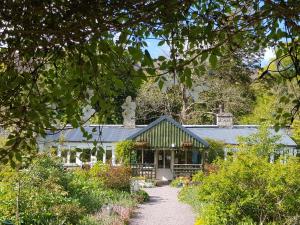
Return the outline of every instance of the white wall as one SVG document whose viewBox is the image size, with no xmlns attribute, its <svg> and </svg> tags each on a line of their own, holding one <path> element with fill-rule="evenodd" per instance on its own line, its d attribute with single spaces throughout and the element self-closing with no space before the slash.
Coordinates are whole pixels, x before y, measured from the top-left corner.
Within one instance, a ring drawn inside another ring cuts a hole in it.
<svg viewBox="0 0 300 225">
<path fill-rule="evenodd" d="M 70 149 L 70 150 L 78 148 L 84 149 L 91 148 L 91 150 L 94 146 L 93 143 L 83 142 L 65 142 L 62 144 L 61 144 L 57 142 L 53 142 L 45 143 L 39 142 L 38 146 L 39 148 L 39 150 L 43 151 L 48 149 L 52 147 L 57 147 L 58 151 L 58 156 L 61 156 L 61 149 Z M 105 151 L 103 155 L 103 161 L 105 164 L 106 160 L 106 149 L 107 149 L 111 148 L 112 152 L 112 164 L 114 165 L 116 164 L 115 149 L 117 143 L 115 142 L 111 142 L 113 143 L 102 143 L 101 146 L 104 150 Z M 76 164 L 81 165 L 82 165 L 82 163 L 79 158 L 80 154 L 79 152 L 77 153 L 76 154 Z M 94 162 L 97 160 L 95 156 L 92 156 L 92 157 L 91 161 Z M 70 153 L 69 153 L 67 158 L 68 158 L 67 162 L 70 162 Z"/>
</svg>

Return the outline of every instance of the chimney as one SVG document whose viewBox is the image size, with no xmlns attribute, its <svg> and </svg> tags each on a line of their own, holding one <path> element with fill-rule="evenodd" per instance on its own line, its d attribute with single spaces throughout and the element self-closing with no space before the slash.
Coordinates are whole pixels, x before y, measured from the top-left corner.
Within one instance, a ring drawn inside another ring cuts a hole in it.
<svg viewBox="0 0 300 225">
<path fill-rule="evenodd" d="M 217 115 L 217 121 L 216 121 L 218 126 L 221 127 L 233 127 L 233 115 L 230 113 L 228 113 L 224 112 L 224 107 L 225 106 L 221 105 L 219 107 L 219 113 Z"/>
<path fill-rule="evenodd" d="M 135 128 L 135 117 L 136 103 L 133 101 L 132 100 L 131 96 L 127 96 L 127 97 L 124 104 L 122 105 L 123 113 L 122 111 L 123 119 L 123 123 L 124 127 L 129 128 Z"/>
</svg>

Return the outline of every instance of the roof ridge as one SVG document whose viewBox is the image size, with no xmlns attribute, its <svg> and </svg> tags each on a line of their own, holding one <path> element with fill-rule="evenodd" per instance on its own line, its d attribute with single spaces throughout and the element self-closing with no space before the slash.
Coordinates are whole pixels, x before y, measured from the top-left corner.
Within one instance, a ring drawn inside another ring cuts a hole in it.
<svg viewBox="0 0 300 225">
<path fill-rule="evenodd" d="M 196 140 L 200 142 L 205 146 L 209 146 L 209 145 L 206 141 L 183 126 L 172 118 L 165 115 L 164 115 L 160 117 L 159 118 L 152 122 L 147 126 L 128 137 L 125 139 L 132 139 L 143 133 L 148 130 L 149 130 L 164 120 L 168 121 L 169 122 L 177 127 L 181 129 L 192 137 L 196 139 Z"/>
</svg>

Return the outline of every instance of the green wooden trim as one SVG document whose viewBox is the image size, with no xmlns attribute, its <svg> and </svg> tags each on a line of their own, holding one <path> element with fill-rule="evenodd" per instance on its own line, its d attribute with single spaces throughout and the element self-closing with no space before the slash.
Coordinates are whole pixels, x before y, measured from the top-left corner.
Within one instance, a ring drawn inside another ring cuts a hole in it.
<svg viewBox="0 0 300 225">
<path fill-rule="evenodd" d="M 192 143 L 191 149 L 201 149 L 206 147 L 205 143 L 203 143 L 198 140 L 189 133 L 184 130 L 179 126 L 167 120 L 161 120 L 161 121 L 148 129 L 146 129 L 142 132 L 136 136 L 131 139 L 138 142 L 148 142 L 148 148 L 161 149 L 172 149 L 172 144 L 176 144 L 174 150 L 182 148 L 182 143 L 187 142 Z"/>
</svg>

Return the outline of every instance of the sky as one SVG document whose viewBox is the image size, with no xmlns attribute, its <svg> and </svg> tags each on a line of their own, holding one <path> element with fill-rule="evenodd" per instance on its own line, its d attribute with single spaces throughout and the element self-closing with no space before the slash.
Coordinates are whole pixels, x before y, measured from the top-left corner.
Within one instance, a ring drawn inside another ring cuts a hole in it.
<svg viewBox="0 0 300 225">
<path fill-rule="evenodd" d="M 263 67 L 267 65 L 268 65 L 269 61 L 275 58 L 275 52 L 273 48 L 266 48 L 264 53 L 264 57 L 261 63 L 262 68 Z"/>
</svg>

